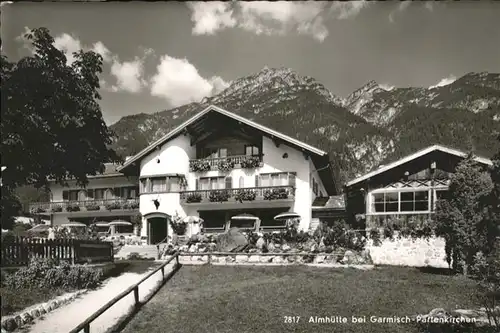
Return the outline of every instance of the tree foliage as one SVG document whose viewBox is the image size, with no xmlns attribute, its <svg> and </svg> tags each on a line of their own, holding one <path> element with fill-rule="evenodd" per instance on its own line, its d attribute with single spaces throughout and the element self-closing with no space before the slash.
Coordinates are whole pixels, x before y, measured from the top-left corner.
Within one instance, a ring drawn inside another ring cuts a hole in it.
<svg viewBox="0 0 500 333">
<path fill-rule="evenodd" d="M 436 235 L 445 238 L 447 260 L 455 271 L 461 270 L 466 274 L 469 267 L 473 264 L 476 253 L 481 252 L 487 255 L 494 249 L 496 236 L 498 236 L 497 222 L 492 218 L 489 198 L 493 189 L 493 184 L 490 174 L 474 161 L 473 155 L 469 154 L 458 166 L 454 175 L 452 175 L 447 198 L 438 202 L 436 209 Z"/>
<path fill-rule="evenodd" d="M 87 176 L 103 172 L 105 162 L 117 162 L 122 161 L 110 146 L 112 142 L 112 133 L 104 122 L 99 104 L 99 74 L 102 70 L 102 57 L 91 51 L 87 52 L 81 51 L 74 53 L 75 61 L 68 65 L 65 54 L 54 46 L 54 40 L 45 27 L 33 30 L 24 36 L 33 44 L 33 54 L 23 58 L 16 62 L 11 62 L 2 54 L 0 71 L 1 87 L 1 143 L 0 150 L 3 165 L 8 166 L 2 175 L 3 186 L 2 193 L 2 212 L 4 203 L 4 189 L 9 193 L 19 186 L 34 185 L 37 189 L 46 186 L 49 178 L 63 185 L 68 178 L 76 179 L 78 185 L 88 184 Z"/>
</svg>

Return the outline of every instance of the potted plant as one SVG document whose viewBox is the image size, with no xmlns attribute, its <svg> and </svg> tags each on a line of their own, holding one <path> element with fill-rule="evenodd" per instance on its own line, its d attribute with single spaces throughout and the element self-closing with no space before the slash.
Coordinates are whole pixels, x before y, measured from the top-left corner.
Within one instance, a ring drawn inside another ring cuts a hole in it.
<svg viewBox="0 0 500 333">
<path fill-rule="evenodd" d="M 247 169 L 251 169 L 256 168 L 260 166 L 260 161 L 259 157 L 253 156 L 249 157 L 247 157 L 243 159 L 240 163 L 241 168 Z"/>
<path fill-rule="evenodd" d="M 225 190 L 216 190 L 210 192 L 209 199 L 210 202 L 223 202 L 228 201 L 229 197 L 229 192 Z"/>
<path fill-rule="evenodd" d="M 235 200 L 240 202 L 240 203 L 244 201 L 254 201 L 256 197 L 256 195 L 255 191 L 249 190 L 247 190 L 239 189 L 235 196 Z"/>
<path fill-rule="evenodd" d="M 117 201 L 113 201 L 111 202 L 106 204 L 106 210 L 112 210 L 121 209 L 122 207 L 121 203 Z"/>
<path fill-rule="evenodd" d="M 209 161 L 202 159 L 200 160 L 198 160 L 190 161 L 190 171 L 195 172 L 205 172 L 210 170 L 211 168 Z"/>
<path fill-rule="evenodd" d="M 288 197 L 288 191 L 284 188 L 280 188 L 278 189 L 266 190 L 264 193 L 264 199 L 266 200 L 270 200 L 287 199 Z"/>
<path fill-rule="evenodd" d="M 53 206 L 51 209 L 51 212 L 55 213 L 56 212 L 62 212 L 62 206 L 58 205 L 57 206 Z"/>
<path fill-rule="evenodd" d="M 186 232 L 187 228 L 187 222 L 183 221 L 181 217 L 177 215 L 171 219 L 170 224 L 175 235 L 180 236 L 184 236 Z"/>
<path fill-rule="evenodd" d="M 232 160 L 226 159 L 222 159 L 224 160 L 220 160 L 217 165 L 218 170 L 225 172 L 230 171 L 234 168 L 234 163 Z"/>
<path fill-rule="evenodd" d="M 186 203 L 198 203 L 202 201 L 202 197 L 200 193 L 192 193 L 188 195 L 186 199 Z"/>
<path fill-rule="evenodd" d="M 78 203 L 74 202 L 70 202 L 66 208 L 66 211 L 69 212 L 75 212 L 80 211 L 80 205 L 79 207 Z"/>
<path fill-rule="evenodd" d="M 93 202 L 92 202 L 87 204 L 86 203 L 85 207 L 87 211 L 96 211 L 100 210 L 100 207 L 97 203 Z"/>
</svg>

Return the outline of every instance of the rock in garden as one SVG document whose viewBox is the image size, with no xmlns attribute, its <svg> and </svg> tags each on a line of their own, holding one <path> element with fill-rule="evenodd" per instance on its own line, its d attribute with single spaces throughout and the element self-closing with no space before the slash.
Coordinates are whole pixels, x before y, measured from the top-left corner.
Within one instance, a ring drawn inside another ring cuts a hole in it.
<svg viewBox="0 0 500 333">
<path fill-rule="evenodd" d="M 217 241 L 217 251 L 224 252 L 229 252 L 233 250 L 238 247 L 243 246 L 248 244 L 247 240 L 243 233 L 240 232 L 238 228 L 232 228 L 227 232 L 218 236 Z"/>
<path fill-rule="evenodd" d="M 284 251 L 282 252 L 287 252 L 292 249 L 291 248 L 288 244 L 287 244 L 285 244 L 280 248 Z"/>
<path fill-rule="evenodd" d="M 33 321 L 33 316 L 27 312 L 26 312 L 21 315 L 22 321 L 24 325 L 29 323 Z"/>
<path fill-rule="evenodd" d="M 2 326 L 5 330 L 9 332 L 13 331 L 18 328 L 18 325 L 15 319 L 14 318 L 10 318 L 4 322 Z"/>
<path fill-rule="evenodd" d="M 347 250 L 344 255 L 343 260 L 342 258 L 342 263 L 347 264 L 355 264 L 355 255 L 353 251 Z"/>
<path fill-rule="evenodd" d="M 275 245 L 274 243 L 270 243 L 267 248 L 268 248 L 269 253 L 270 252 L 274 252 L 276 249 Z"/>
<path fill-rule="evenodd" d="M 256 246 L 258 249 L 262 249 L 265 245 L 266 244 L 265 240 L 261 237 L 257 240 L 256 245 Z"/>
<path fill-rule="evenodd" d="M 372 258 L 368 249 L 366 249 L 362 251 L 360 255 L 362 259 L 364 264 L 373 264 L 373 262 Z"/>
<path fill-rule="evenodd" d="M 209 241 L 208 237 L 204 235 L 198 235 L 198 241 L 204 243 L 208 243 Z"/>
</svg>

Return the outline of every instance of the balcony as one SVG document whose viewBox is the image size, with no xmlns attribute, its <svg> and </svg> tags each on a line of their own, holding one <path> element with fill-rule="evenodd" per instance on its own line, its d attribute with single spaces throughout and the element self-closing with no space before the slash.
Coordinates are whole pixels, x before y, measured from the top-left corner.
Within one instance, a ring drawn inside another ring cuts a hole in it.
<svg viewBox="0 0 500 333">
<path fill-rule="evenodd" d="M 192 191 L 184 191 L 180 193 L 180 200 L 182 204 L 201 204 L 210 203 L 217 204 L 225 202 L 241 203 L 254 202 L 285 201 L 293 201 L 295 192 L 295 186 L 271 186 L 269 187 L 237 188 L 231 189 L 200 190 Z"/>
<path fill-rule="evenodd" d="M 132 199 L 107 199 L 95 200 L 73 201 L 47 202 L 36 202 L 30 204 L 30 212 L 37 214 L 66 213 L 84 212 L 115 211 L 134 211 L 139 209 L 139 198 L 134 198 Z"/>
<path fill-rule="evenodd" d="M 245 155 L 236 155 L 232 156 L 212 158 L 194 159 L 189 161 L 189 170 L 192 172 L 204 172 L 212 170 L 229 171 L 235 168 L 253 169 L 262 166 L 262 155 L 253 156 Z"/>
</svg>

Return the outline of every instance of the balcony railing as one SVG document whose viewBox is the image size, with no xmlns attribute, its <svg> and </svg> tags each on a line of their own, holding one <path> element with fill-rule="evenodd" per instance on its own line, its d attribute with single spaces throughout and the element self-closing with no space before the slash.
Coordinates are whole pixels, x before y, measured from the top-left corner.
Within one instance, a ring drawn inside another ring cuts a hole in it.
<svg viewBox="0 0 500 333">
<path fill-rule="evenodd" d="M 242 203 L 246 202 L 261 201 L 290 200 L 294 198 L 295 192 L 294 186 L 272 186 L 268 187 L 239 188 L 229 189 L 217 189 L 207 190 L 185 191 L 180 193 L 180 198 L 181 202 L 187 204 L 210 203 L 233 202 L 238 202 Z"/>
<path fill-rule="evenodd" d="M 194 159 L 189 161 L 189 168 L 191 172 L 201 172 L 205 171 L 214 170 L 228 171 L 234 168 L 245 168 L 249 169 L 256 168 L 261 166 L 262 159 L 262 155 L 255 156 L 241 155 L 237 155 L 233 156 L 212 158 Z"/>
<path fill-rule="evenodd" d="M 48 202 L 36 202 L 30 204 L 30 212 L 35 213 L 53 213 L 68 212 L 91 211 L 100 211 L 123 210 L 137 210 L 139 207 L 139 198 L 125 199 L 118 198 L 118 199 L 85 200 L 81 201 L 70 201 Z"/>
</svg>

